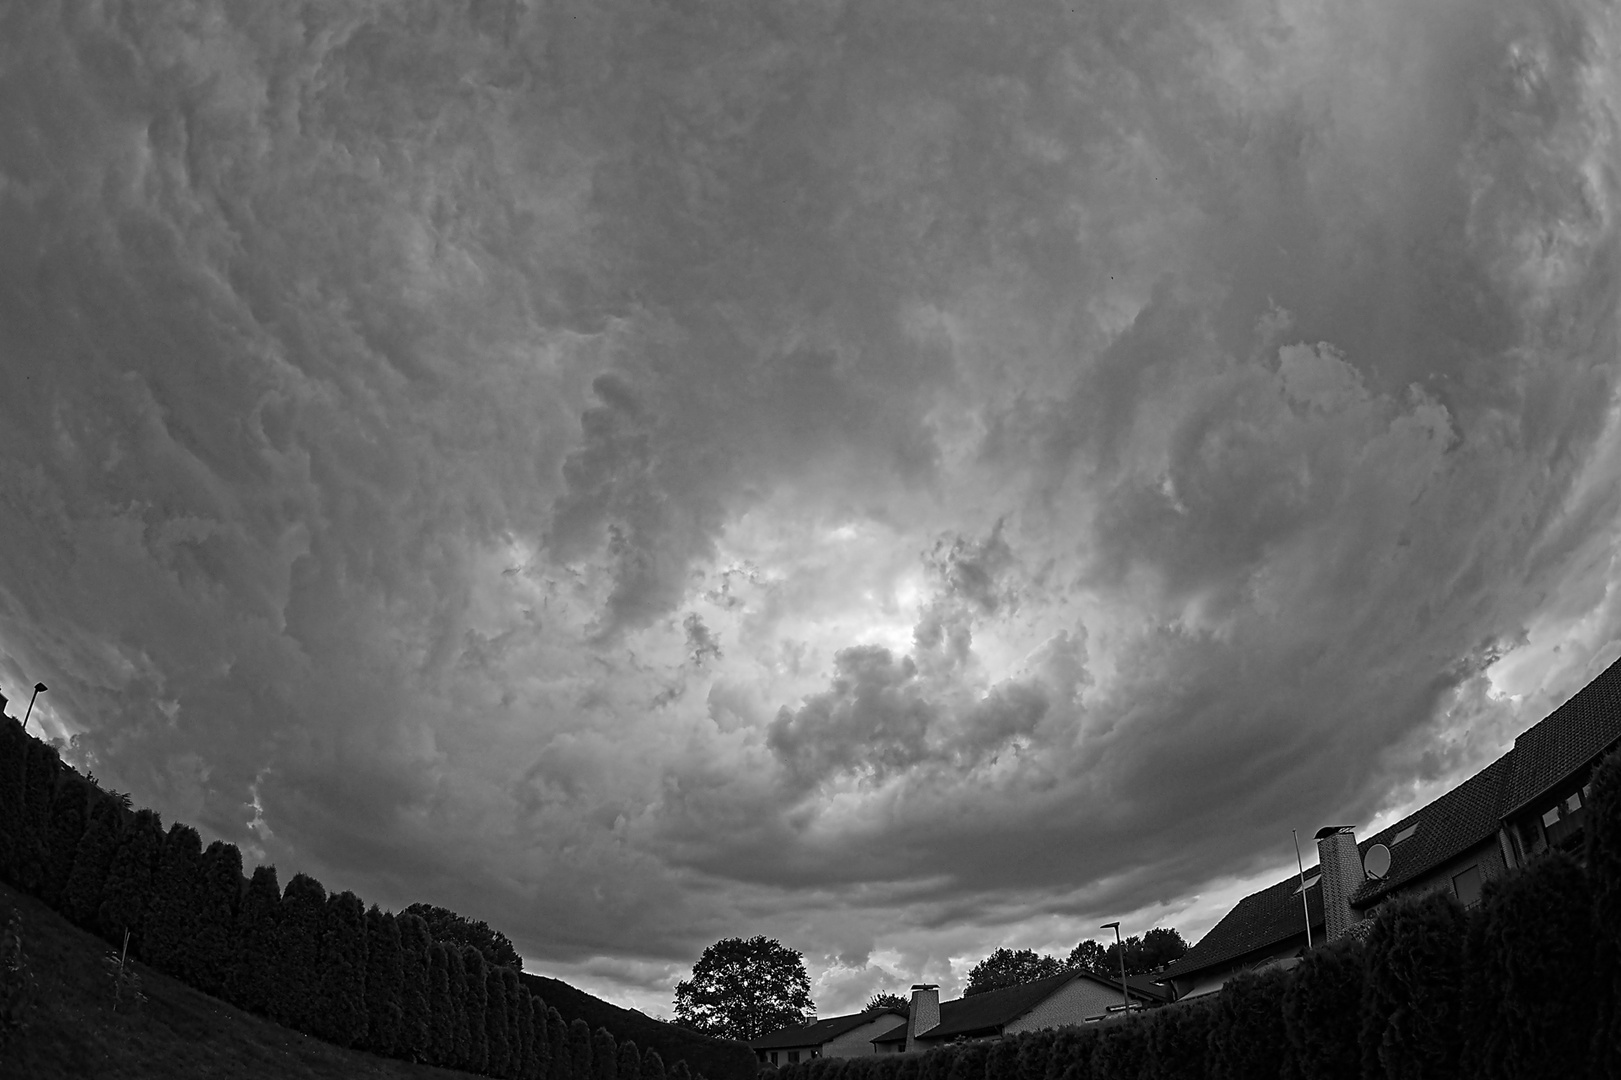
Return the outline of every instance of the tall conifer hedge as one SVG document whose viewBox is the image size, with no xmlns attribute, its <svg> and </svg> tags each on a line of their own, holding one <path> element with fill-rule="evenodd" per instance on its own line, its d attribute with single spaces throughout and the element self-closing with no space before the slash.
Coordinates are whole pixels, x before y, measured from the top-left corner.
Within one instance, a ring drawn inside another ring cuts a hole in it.
<svg viewBox="0 0 1621 1080">
<path fill-rule="evenodd" d="M 484 972 L 485 1000 L 486 1071 L 489 1076 L 506 1077 L 512 1053 L 506 983 L 500 978 L 500 966 L 486 964 Z"/>
<path fill-rule="evenodd" d="M 163 844 L 162 820 L 154 811 L 143 809 L 136 813 L 122 837 L 109 869 L 97 918 L 103 938 L 116 946 L 121 946 L 127 929 L 131 956 L 143 956 L 145 914 L 153 893 L 153 881 Z"/>
<path fill-rule="evenodd" d="M 618 1053 L 617 1072 L 618 1080 L 642 1080 L 641 1073 L 641 1056 L 634 1040 L 627 1039 L 619 1045 Z"/>
<path fill-rule="evenodd" d="M 427 1028 L 428 1032 L 426 1059 L 433 1064 L 445 1067 L 454 1067 L 458 1061 L 456 1031 L 456 1008 L 450 981 L 449 953 L 443 943 L 431 942 L 427 950 L 428 960 Z"/>
<path fill-rule="evenodd" d="M 194 985 L 210 995 L 221 996 L 234 964 L 238 930 L 236 917 L 241 895 L 242 861 L 239 849 L 233 844 L 216 840 L 203 852 L 200 868 L 192 945 Z"/>
<path fill-rule="evenodd" d="M 350 890 L 328 896 L 322 912 L 318 978 L 318 1006 L 314 1034 L 337 1046 L 349 1047 L 365 1040 L 367 1019 L 365 994 L 366 950 L 367 941 L 365 911 L 362 901 Z"/>
<path fill-rule="evenodd" d="M 89 823 L 80 841 L 72 869 L 62 894 L 61 911 L 72 921 L 83 928 L 95 931 L 97 927 L 96 919 L 113 859 L 118 847 L 122 810 L 113 799 L 103 797 L 94 802 Z"/>
<path fill-rule="evenodd" d="M 403 1028 L 403 997 L 404 961 L 398 925 L 394 916 L 383 912 L 374 904 L 367 911 L 365 917 L 367 941 L 366 957 L 365 1000 L 367 1023 L 366 1048 L 376 1054 L 409 1057 L 409 1053 L 399 1054 Z"/>
<path fill-rule="evenodd" d="M 41 899 L 53 909 L 61 910 L 63 892 L 70 876 L 80 841 L 86 829 L 93 786 L 72 770 L 64 769 L 59 776 L 51 801 L 50 827 L 46 844 L 46 871 L 40 892 Z"/>
<path fill-rule="evenodd" d="M 164 842 L 154 877 L 152 898 L 148 908 L 142 958 L 156 968 L 184 981 L 190 981 L 193 973 L 202 848 L 196 829 L 178 822 L 172 825 Z"/>
<path fill-rule="evenodd" d="M 0 714 L 0 879 L 14 885 L 18 884 L 20 842 L 24 834 L 24 812 L 28 755 L 31 739 L 21 730 L 21 726 L 8 715 Z"/>
<path fill-rule="evenodd" d="M 320 1007 L 320 949 L 327 893 L 319 881 L 307 874 L 298 873 L 288 882 L 282 898 L 278 923 L 274 990 L 270 1004 L 270 1016 L 278 1022 L 308 1033 L 315 1033 Z"/>
<path fill-rule="evenodd" d="M 547 1011 L 547 1031 L 550 1053 L 549 1065 L 551 1080 L 573 1080 L 574 1074 L 569 1028 L 555 1007 L 549 1007 Z"/>
<path fill-rule="evenodd" d="M 1381 911 L 1366 942 L 1367 973 L 1362 1024 L 1364 1075 L 1378 1076 L 1380 1068 L 1392 1080 L 1442 1080 L 1457 1076 L 1460 1059 L 1463 948 L 1466 916 L 1451 892 L 1437 892 L 1416 898 L 1397 898 Z"/>
<path fill-rule="evenodd" d="M 593 1040 L 591 1030 L 583 1019 L 575 1019 L 568 1026 L 568 1042 L 572 1075 L 575 1080 L 594 1080 L 593 1057 Z"/>
<path fill-rule="evenodd" d="M 1593 900 L 1593 915 L 1598 931 L 1593 958 L 1597 975 L 1594 1034 L 1589 1058 L 1594 1075 L 1607 1080 L 1621 1080 L 1621 750 L 1611 752 L 1594 770 L 1588 793 L 1585 846 L 1589 883 Z"/>
<path fill-rule="evenodd" d="M 434 1044 L 433 1021 L 430 1005 L 433 989 L 429 957 L 432 940 L 425 920 L 402 914 L 394 916 L 399 930 L 402 956 L 401 1027 L 401 1058 L 420 1056 L 427 1060 L 433 1060 L 428 1048 Z"/>
<path fill-rule="evenodd" d="M 225 982 L 224 992 L 227 999 L 243 1009 L 262 1015 L 270 1015 L 272 1001 L 276 993 L 280 943 L 278 927 L 281 893 L 275 867 L 262 865 L 255 868 L 238 908 L 230 969 Z"/>
<path fill-rule="evenodd" d="M 1364 964 L 1361 943 L 1348 938 L 1318 948 L 1303 958 L 1284 991 L 1283 1006 L 1285 1027 L 1298 1068 L 1304 1080 L 1358 1080 L 1361 1074 L 1359 1017 L 1364 987 Z"/>
<path fill-rule="evenodd" d="M 57 779 L 63 767 L 56 750 L 32 738 L 28 745 L 21 831 L 18 844 L 19 884 L 26 891 L 38 895 L 44 886 L 48 873 L 51 809 Z"/>
<path fill-rule="evenodd" d="M 450 993 L 454 1046 L 453 1059 L 456 1063 L 455 1067 L 465 1070 L 470 1070 L 473 1053 L 473 1044 L 469 1019 L 468 983 L 462 947 L 448 941 L 444 943 Z"/>
</svg>

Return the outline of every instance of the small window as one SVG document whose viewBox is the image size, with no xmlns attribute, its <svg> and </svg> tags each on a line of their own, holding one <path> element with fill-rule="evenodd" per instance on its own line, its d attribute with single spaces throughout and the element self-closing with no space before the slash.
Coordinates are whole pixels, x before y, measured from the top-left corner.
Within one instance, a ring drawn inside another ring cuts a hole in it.
<svg viewBox="0 0 1621 1080">
<path fill-rule="evenodd" d="M 770 1060 L 773 1065 L 778 1064 L 778 1051 L 770 1051 Z"/>
<path fill-rule="evenodd" d="M 1294 892 L 1298 896 L 1301 892 L 1314 886 L 1320 881 L 1320 874 L 1314 874 L 1305 878 L 1303 882 L 1298 884 Z"/>
<path fill-rule="evenodd" d="M 1399 844 L 1410 838 L 1416 833 L 1418 826 L 1414 823 L 1400 830 L 1392 839 L 1390 846 L 1394 847 Z"/>
<path fill-rule="evenodd" d="M 794 1064 L 798 1063 L 800 1056 L 799 1051 L 795 1050 L 791 1050 L 787 1052 L 787 1060 L 789 1064 Z"/>
<path fill-rule="evenodd" d="M 1555 805 L 1544 812 L 1541 816 L 1542 823 L 1545 828 L 1549 828 L 1557 824 L 1560 819 L 1560 811 L 1559 806 Z"/>
<path fill-rule="evenodd" d="M 1453 878 L 1453 886 L 1455 894 L 1461 903 L 1466 907 L 1471 906 L 1479 902 L 1482 884 L 1481 873 L 1478 865 L 1469 868 Z"/>
<path fill-rule="evenodd" d="M 1570 795 L 1565 801 L 1565 808 L 1568 813 L 1574 813 L 1582 809 L 1583 801 L 1581 794 L 1578 792 Z"/>
<path fill-rule="evenodd" d="M 1581 793 L 1584 799 L 1591 799 L 1591 782 L 1582 786 Z"/>
</svg>

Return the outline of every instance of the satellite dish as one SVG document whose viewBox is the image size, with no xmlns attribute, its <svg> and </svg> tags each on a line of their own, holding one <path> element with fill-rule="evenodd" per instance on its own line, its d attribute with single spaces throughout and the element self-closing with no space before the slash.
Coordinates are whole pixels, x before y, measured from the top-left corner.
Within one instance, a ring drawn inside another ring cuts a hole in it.
<svg viewBox="0 0 1621 1080">
<path fill-rule="evenodd" d="M 1382 880 L 1388 875 L 1391 864 L 1391 856 L 1390 849 L 1385 845 L 1381 843 L 1372 845 L 1368 851 L 1364 861 L 1364 867 L 1367 877 L 1377 880 Z"/>
</svg>

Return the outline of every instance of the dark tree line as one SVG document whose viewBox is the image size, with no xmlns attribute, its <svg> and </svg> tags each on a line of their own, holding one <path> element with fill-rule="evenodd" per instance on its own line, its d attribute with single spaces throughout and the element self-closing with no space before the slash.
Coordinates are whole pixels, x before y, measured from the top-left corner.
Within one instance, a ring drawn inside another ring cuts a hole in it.
<svg viewBox="0 0 1621 1080">
<path fill-rule="evenodd" d="M 75 923 L 153 967 L 231 1003 L 340 1046 L 513 1080 L 666 1080 L 660 1056 L 577 1020 L 572 1025 L 520 982 L 521 962 L 505 935 L 441 908 L 417 904 L 397 914 L 366 906 L 353 892 L 330 893 L 308 874 L 297 874 L 281 889 L 275 868 L 261 865 L 246 877 L 238 848 L 217 840 L 204 849 L 196 829 L 177 822 L 166 831 L 156 812 L 137 810 L 64 764 L 54 749 L 22 732 L 15 720 L 0 716 L 0 878 L 43 899 Z"/>
</svg>

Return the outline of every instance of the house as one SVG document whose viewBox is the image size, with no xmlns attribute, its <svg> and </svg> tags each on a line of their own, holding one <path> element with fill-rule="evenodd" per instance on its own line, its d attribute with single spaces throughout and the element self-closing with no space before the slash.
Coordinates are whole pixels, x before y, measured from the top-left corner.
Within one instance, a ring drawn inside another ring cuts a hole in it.
<svg viewBox="0 0 1621 1080">
<path fill-rule="evenodd" d="M 1096 1021 L 1124 1011 L 1123 997 L 1129 998 L 1132 1010 L 1165 1004 L 1169 997 L 1165 989 L 1142 977 L 1129 978 L 1124 995 L 1120 982 L 1086 971 L 1070 971 L 1020 985 L 940 1003 L 937 987 L 931 984 L 914 985 L 908 1019 L 871 1040 L 877 1053 L 894 1053 L 920 1050 L 956 1041 L 989 1038 L 1020 1032 Z"/>
<path fill-rule="evenodd" d="M 886 1031 L 905 1018 L 905 1012 L 897 1009 L 881 1008 L 853 1014 L 814 1020 L 810 1023 L 752 1040 L 748 1044 L 761 1064 L 786 1065 L 818 1057 L 846 1057 L 871 1054 L 876 1051 L 871 1043 L 873 1035 Z"/>
<path fill-rule="evenodd" d="M 1364 929 L 1366 917 L 1391 898 L 1447 888 L 1467 906 L 1477 902 L 1484 884 L 1552 848 L 1579 851 L 1591 773 L 1598 760 L 1621 742 L 1621 664 L 1619 660 L 1538 724 L 1519 735 L 1510 751 L 1451 791 L 1369 838 L 1359 841 L 1350 826 L 1330 826 L 1317 833 L 1319 864 L 1305 873 L 1305 906 L 1297 874 L 1244 898 L 1196 944 L 1161 975 L 1181 999 L 1214 992 L 1238 972 L 1294 964 L 1307 947 L 1307 923 L 1313 946 Z"/>
</svg>

